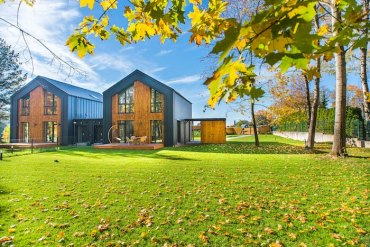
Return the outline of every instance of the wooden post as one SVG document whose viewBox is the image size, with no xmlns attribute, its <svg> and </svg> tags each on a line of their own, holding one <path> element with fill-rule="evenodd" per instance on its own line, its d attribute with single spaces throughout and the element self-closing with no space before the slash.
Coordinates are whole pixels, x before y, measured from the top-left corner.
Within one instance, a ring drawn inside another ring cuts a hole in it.
<svg viewBox="0 0 370 247">
<path fill-rule="evenodd" d="M 34 140 L 32 137 L 31 142 L 31 152 L 33 155 L 34 144 Z"/>
</svg>

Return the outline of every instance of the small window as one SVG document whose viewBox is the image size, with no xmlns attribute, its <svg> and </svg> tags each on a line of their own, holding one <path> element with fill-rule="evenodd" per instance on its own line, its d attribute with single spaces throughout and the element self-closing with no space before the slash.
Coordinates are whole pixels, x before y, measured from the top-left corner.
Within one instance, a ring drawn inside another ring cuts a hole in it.
<svg viewBox="0 0 370 247">
<path fill-rule="evenodd" d="M 58 127 L 57 129 L 58 126 L 56 122 L 44 122 L 44 140 L 45 142 L 49 142 L 56 143 L 58 139 L 57 131 Z"/>
<path fill-rule="evenodd" d="M 21 99 L 21 115 L 26 116 L 28 116 L 30 113 L 30 96 L 29 94 L 27 95 Z"/>
<path fill-rule="evenodd" d="M 151 143 L 163 143 L 162 126 L 162 121 L 160 120 L 152 120 L 150 121 L 151 129 Z"/>
<path fill-rule="evenodd" d="M 57 107 L 56 100 L 56 96 L 50 92 L 46 91 L 44 91 L 44 115 L 56 115 Z"/>
<path fill-rule="evenodd" d="M 162 112 L 163 95 L 157 91 L 152 88 L 151 91 L 151 112 L 154 113 L 158 113 Z"/>
<path fill-rule="evenodd" d="M 134 88 L 132 85 L 131 87 L 120 93 L 118 97 L 119 97 L 118 102 L 118 113 L 133 113 L 134 111 Z"/>
</svg>

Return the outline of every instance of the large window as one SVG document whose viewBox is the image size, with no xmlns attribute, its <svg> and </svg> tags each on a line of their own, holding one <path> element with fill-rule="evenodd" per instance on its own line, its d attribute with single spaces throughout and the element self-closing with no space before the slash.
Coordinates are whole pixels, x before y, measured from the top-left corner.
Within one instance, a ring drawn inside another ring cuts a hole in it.
<svg viewBox="0 0 370 247">
<path fill-rule="evenodd" d="M 57 136 L 58 138 L 57 132 L 58 126 L 56 122 L 44 122 L 44 141 L 47 142 L 57 142 Z"/>
<path fill-rule="evenodd" d="M 132 85 L 131 87 L 124 91 L 119 94 L 118 104 L 118 112 L 121 113 L 133 113 L 134 111 L 134 88 Z"/>
<path fill-rule="evenodd" d="M 22 98 L 21 103 L 21 115 L 26 116 L 28 116 L 30 113 L 30 96 L 29 94 L 27 95 L 26 96 Z"/>
<path fill-rule="evenodd" d="M 133 121 L 131 120 L 127 120 L 123 121 L 118 121 L 118 125 L 119 137 L 122 141 L 126 142 L 127 138 L 132 138 L 130 137 L 134 135 L 133 128 Z"/>
<path fill-rule="evenodd" d="M 162 121 L 160 120 L 152 120 L 150 121 L 151 129 L 151 143 L 163 143 L 162 126 Z"/>
<path fill-rule="evenodd" d="M 44 114 L 47 115 L 55 115 L 56 113 L 57 107 L 56 100 L 56 96 L 53 94 L 47 91 L 44 91 Z"/>
<path fill-rule="evenodd" d="M 27 122 L 23 122 L 21 123 L 22 135 L 22 142 L 24 143 L 28 143 L 29 141 L 29 123 Z"/>
<path fill-rule="evenodd" d="M 151 91 L 151 112 L 156 113 L 158 112 L 162 112 L 163 95 L 157 91 L 152 88 Z"/>
</svg>

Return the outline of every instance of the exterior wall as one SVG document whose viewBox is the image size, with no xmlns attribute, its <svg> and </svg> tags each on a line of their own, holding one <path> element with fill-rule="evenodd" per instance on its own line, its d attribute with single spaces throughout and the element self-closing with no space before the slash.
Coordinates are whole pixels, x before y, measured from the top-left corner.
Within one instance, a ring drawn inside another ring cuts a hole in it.
<svg viewBox="0 0 370 247">
<path fill-rule="evenodd" d="M 118 93 L 113 95 L 111 99 L 112 105 L 112 124 L 115 125 L 121 120 L 134 120 L 134 136 L 147 136 L 147 143 L 150 143 L 151 139 L 150 120 L 161 120 L 164 126 L 164 112 L 166 111 L 166 107 L 164 97 L 162 100 L 163 104 L 161 113 L 151 113 L 151 102 L 150 87 L 143 83 L 139 81 L 134 81 L 134 113 L 118 113 Z M 119 136 L 117 131 L 112 131 L 112 139 Z M 165 137 L 164 128 L 162 126 L 162 130 L 163 140 Z"/>
<path fill-rule="evenodd" d="M 308 132 L 293 132 L 285 131 L 277 132 L 279 131 L 274 131 L 273 134 L 279 136 L 296 140 L 302 141 L 306 141 L 308 137 Z M 332 142 L 333 140 L 333 135 L 329 134 L 325 134 L 321 132 L 316 132 L 315 135 L 315 142 Z"/>
<path fill-rule="evenodd" d="M 224 121 L 202 121 L 201 124 L 201 143 L 205 143 L 220 144 L 226 143 L 226 122 Z"/>
<path fill-rule="evenodd" d="M 22 116 L 21 112 L 22 108 L 21 107 L 22 99 L 18 99 L 18 139 L 20 139 L 16 142 L 21 142 L 22 138 L 23 138 L 22 133 L 21 125 L 24 121 L 29 123 L 29 132 L 30 130 L 29 138 L 34 140 L 33 141 L 37 143 L 44 142 L 44 122 L 48 122 L 50 121 L 57 122 L 58 126 L 57 135 L 59 139 L 62 135 L 61 128 L 61 102 L 60 98 L 56 95 L 56 100 L 57 106 L 56 111 L 56 115 L 44 115 L 44 89 L 40 86 L 30 92 L 30 114 L 27 116 Z"/>
<path fill-rule="evenodd" d="M 181 96 L 174 92 L 173 94 L 174 102 L 173 100 L 174 105 L 173 107 L 174 111 L 173 128 L 173 142 L 174 144 L 179 143 L 184 143 L 190 141 L 191 137 L 191 127 L 188 122 L 185 122 L 180 120 L 186 119 L 190 119 L 192 116 L 192 104 Z M 178 139 L 178 121 L 181 121 L 180 124 L 180 139 Z"/>
<path fill-rule="evenodd" d="M 138 70 L 136 70 L 103 92 L 103 98 L 104 102 L 103 109 L 103 117 L 104 121 L 103 126 L 103 131 L 104 143 L 109 143 L 108 134 L 109 129 L 116 123 L 113 124 L 112 108 L 116 104 L 112 102 L 112 100 L 114 95 L 129 87 L 133 85 L 135 81 L 139 81 L 151 88 L 153 88 L 164 95 L 164 106 L 167 108 L 164 112 L 164 146 L 174 146 L 173 138 L 174 130 L 173 126 L 174 118 L 174 113 L 173 106 L 174 108 L 173 97 L 173 89 L 153 78 Z"/>
</svg>

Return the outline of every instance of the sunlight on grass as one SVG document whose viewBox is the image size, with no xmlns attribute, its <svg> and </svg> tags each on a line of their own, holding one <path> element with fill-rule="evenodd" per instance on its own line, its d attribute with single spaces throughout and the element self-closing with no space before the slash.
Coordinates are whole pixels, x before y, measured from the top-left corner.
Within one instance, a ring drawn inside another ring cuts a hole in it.
<svg viewBox="0 0 370 247">
<path fill-rule="evenodd" d="M 261 136 L 262 148 L 255 148 L 250 137 L 239 139 L 224 145 L 209 145 L 168 148 L 157 151 L 135 151 L 95 150 L 89 147 L 8 158 L 0 163 L 0 237 L 15 237 L 8 243 L 17 246 L 44 245 L 68 245 L 72 243 L 76 246 L 87 245 L 107 246 L 126 245 L 197 245 L 209 244 L 213 246 L 250 245 L 269 245 L 277 242 L 285 246 L 326 246 L 331 243 L 336 246 L 368 244 L 369 236 L 368 174 L 370 154 L 368 150 L 350 149 L 355 158 L 333 160 L 325 154 L 307 154 L 302 143 L 272 136 Z"/>
</svg>

